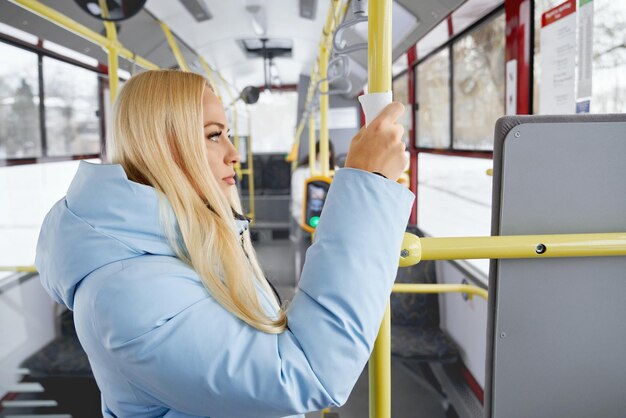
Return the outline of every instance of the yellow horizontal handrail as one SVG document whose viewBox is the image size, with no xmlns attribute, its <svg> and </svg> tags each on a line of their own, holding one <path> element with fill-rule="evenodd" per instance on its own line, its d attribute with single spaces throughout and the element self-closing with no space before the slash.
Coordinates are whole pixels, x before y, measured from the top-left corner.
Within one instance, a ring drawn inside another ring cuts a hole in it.
<svg viewBox="0 0 626 418">
<path fill-rule="evenodd" d="M 626 255 L 626 232 L 609 233 L 533 235 L 433 238 L 421 238 L 409 233 L 405 233 L 401 249 L 400 266 L 405 267 L 416 264 L 421 260 L 489 259 L 579 257 L 600 256 L 615 256 Z"/>
<path fill-rule="evenodd" d="M 34 266 L 0 266 L 0 271 L 19 272 L 37 272 L 36 267 Z"/>
<path fill-rule="evenodd" d="M 106 37 L 96 32 L 84 25 L 47 6 L 36 0 L 10 0 L 14 3 L 66 29 L 71 31 L 88 40 L 104 48 L 111 49 L 116 49 L 120 55 L 127 59 L 135 62 L 139 65 L 147 69 L 159 69 L 157 65 L 141 57 L 137 56 L 118 42 L 112 42 Z"/>
<path fill-rule="evenodd" d="M 471 298 L 474 294 L 486 300 L 488 299 L 488 290 L 473 285 L 457 284 L 433 284 L 411 283 L 397 283 L 393 285 L 392 292 L 395 293 L 418 293 L 422 294 L 443 293 L 467 293 Z"/>
<path fill-rule="evenodd" d="M 626 255 L 626 232 L 608 233 L 570 234 L 502 236 L 470 237 L 438 238 L 420 238 L 422 260 L 482 259 L 537 258 L 572 257 L 601 256 L 613 256 Z"/>
</svg>

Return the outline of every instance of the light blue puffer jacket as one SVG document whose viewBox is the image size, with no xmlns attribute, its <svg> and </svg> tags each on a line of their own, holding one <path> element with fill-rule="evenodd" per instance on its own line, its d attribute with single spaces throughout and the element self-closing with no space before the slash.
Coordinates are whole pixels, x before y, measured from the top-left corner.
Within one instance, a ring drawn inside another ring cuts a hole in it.
<svg viewBox="0 0 626 418">
<path fill-rule="evenodd" d="M 296 415 L 344 403 L 369 358 L 396 273 L 402 237 L 415 196 L 399 184 L 370 173 L 347 168 L 338 171 L 331 187 L 312 247 L 308 251 L 298 290 L 288 311 L 289 330 L 276 336 L 257 331 L 232 315 L 210 296 L 194 270 L 174 256 L 160 224 L 158 196 L 154 188 L 129 181 L 120 165 L 101 165 L 82 162 L 66 196 L 53 207 L 45 219 L 38 242 L 36 265 L 43 285 L 54 299 L 74 310 L 76 328 L 102 394 L 102 408 L 104 417 L 157 417 L 272 418 Z"/>
</svg>

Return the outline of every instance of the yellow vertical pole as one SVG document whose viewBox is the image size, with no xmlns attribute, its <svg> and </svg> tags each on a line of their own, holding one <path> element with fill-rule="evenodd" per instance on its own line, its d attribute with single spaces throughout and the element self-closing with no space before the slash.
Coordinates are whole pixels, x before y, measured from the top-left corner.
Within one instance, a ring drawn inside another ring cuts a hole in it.
<svg viewBox="0 0 626 418">
<path fill-rule="evenodd" d="M 378 93 L 391 91 L 392 76 L 391 71 L 391 61 L 392 45 L 391 41 L 392 5 L 392 0 L 370 0 L 368 4 L 368 93 Z M 369 400 L 370 404 L 369 413 L 369 418 L 391 418 L 391 353 L 390 341 L 391 337 L 390 310 L 388 303 L 369 363 Z"/>
<path fill-rule="evenodd" d="M 316 162 L 316 135 L 315 116 L 313 110 L 309 116 L 308 126 L 309 124 L 309 163 L 310 175 L 314 177 L 317 173 Z"/>
<path fill-rule="evenodd" d="M 248 108 L 248 131 L 247 150 L 248 168 L 247 173 L 248 177 L 249 199 L 249 210 L 248 217 L 255 219 L 255 207 L 254 184 L 254 173 L 253 160 L 252 145 L 251 122 L 251 113 Z"/>
<path fill-rule="evenodd" d="M 118 44 L 117 39 L 117 31 L 114 23 L 109 21 L 104 21 L 105 31 L 110 44 L 107 46 L 108 64 L 109 92 L 111 106 L 114 103 L 117 96 L 119 85 L 119 78 L 118 73 L 119 63 L 118 54 L 120 49 L 115 46 Z M 103 17 L 108 18 L 109 14 L 108 7 L 105 0 L 99 0 L 99 4 Z"/>
<path fill-rule="evenodd" d="M 118 70 L 119 66 L 118 49 L 114 47 L 107 48 L 108 56 L 108 70 L 109 92 L 111 105 L 115 102 L 119 88 L 119 81 Z M 112 41 L 117 39 L 116 30 L 115 25 L 111 22 L 105 22 L 105 25 L 107 36 Z"/>
<path fill-rule="evenodd" d="M 292 144 L 292 149 L 290 153 L 286 159 L 291 162 L 291 169 L 292 173 L 297 167 L 298 163 L 298 158 L 300 142 L 300 138 L 305 124 L 304 120 L 302 120 L 297 127 L 293 145 Z"/>
<path fill-rule="evenodd" d="M 233 123 L 234 127 L 233 132 L 233 143 L 235 148 L 239 151 L 240 147 L 238 129 L 238 113 L 236 109 L 237 108 L 233 108 Z M 241 165 L 238 161 L 235 165 L 235 169 L 238 175 L 239 180 L 241 180 L 242 176 L 241 169 Z"/>
<path fill-rule="evenodd" d="M 328 124 L 329 98 L 327 93 L 329 88 L 328 86 L 327 75 L 329 56 L 329 49 L 325 38 L 322 42 L 320 53 L 320 79 L 322 79 L 320 91 L 320 139 L 320 161 L 321 175 L 327 177 L 329 173 L 328 144 L 329 139 Z"/>
<path fill-rule="evenodd" d="M 328 177 L 330 173 L 329 162 L 329 148 L 328 144 L 329 140 L 328 125 L 329 98 L 328 93 L 329 87 L 327 79 L 328 75 L 328 64 L 329 60 L 332 36 L 335 22 L 338 18 L 337 15 L 340 8 L 340 4 L 339 0 L 332 0 L 332 2 L 323 31 L 322 39 L 320 44 L 319 67 L 319 79 L 322 80 L 320 87 L 320 157 L 321 175 Z"/>
</svg>

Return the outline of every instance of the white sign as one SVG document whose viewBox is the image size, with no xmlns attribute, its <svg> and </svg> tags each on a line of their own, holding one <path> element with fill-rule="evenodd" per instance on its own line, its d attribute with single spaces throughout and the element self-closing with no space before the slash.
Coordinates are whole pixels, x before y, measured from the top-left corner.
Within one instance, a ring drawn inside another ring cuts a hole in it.
<svg viewBox="0 0 626 418">
<path fill-rule="evenodd" d="M 505 107 L 506 111 L 506 115 L 517 115 L 517 60 L 511 60 L 506 63 L 506 103 Z"/>
<path fill-rule="evenodd" d="M 546 12 L 542 16 L 542 27 L 540 36 L 541 54 L 541 77 L 540 81 L 541 91 L 539 103 L 540 114 L 568 114 L 575 113 L 576 109 L 575 80 L 576 42 L 576 0 L 568 0 Z"/>
<path fill-rule="evenodd" d="M 344 107 L 340 108 L 330 108 L 328 114 L 328 129 L 349 129 L 358 128 L 359 115 L 358 114 L 357 107 Z"/>
</svg>

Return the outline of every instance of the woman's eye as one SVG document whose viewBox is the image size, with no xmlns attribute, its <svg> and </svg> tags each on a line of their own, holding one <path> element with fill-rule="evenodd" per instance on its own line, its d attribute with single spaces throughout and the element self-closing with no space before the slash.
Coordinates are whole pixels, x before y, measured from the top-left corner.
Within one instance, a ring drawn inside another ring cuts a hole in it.
<svg viewBox="0 0 626 418">
<path fill-rule="evenodd" d="M 219 142 L 219 137 L 221 136 L 222 132 L 215 132 L 208 135 L 207 138 L 208 139 L 214 142 Z"/>
</svg>

